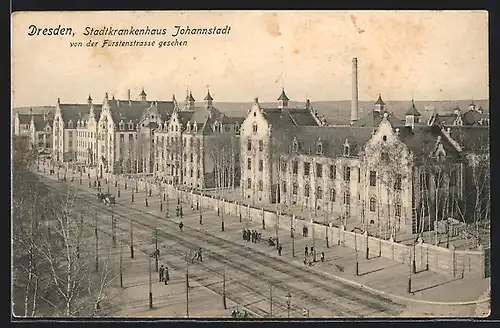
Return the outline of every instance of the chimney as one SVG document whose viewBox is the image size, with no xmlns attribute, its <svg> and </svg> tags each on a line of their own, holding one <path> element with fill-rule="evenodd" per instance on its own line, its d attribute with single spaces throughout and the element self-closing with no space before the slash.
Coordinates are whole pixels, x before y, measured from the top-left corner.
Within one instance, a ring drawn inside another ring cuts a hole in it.
<svg viewBox="0 0 500 328">
<path fill-rule="evenodd" d="M 353 58 L 352 61 L 352 89 L 351 110 L 351 120 L 350 118 L 351 124 L 352 124 L 358 120 L 358 71 L 357 73 L 358 67 L 358 62 L 357 58 Z"/>
<path fill-rule="evenodd" d="M 131 92 L 129 88 L 127 92 L 128 100 L 129 101 L 131 101 Z"/>
</svg>

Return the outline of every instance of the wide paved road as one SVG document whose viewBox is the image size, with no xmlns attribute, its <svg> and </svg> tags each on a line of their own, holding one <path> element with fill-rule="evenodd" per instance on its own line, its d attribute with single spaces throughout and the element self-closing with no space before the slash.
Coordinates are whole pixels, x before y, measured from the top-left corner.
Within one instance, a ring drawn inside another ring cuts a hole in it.
<svg viewBox="0 0 500 328">
<path fill-rule="evenodd" d="M 111 231 L 110 217 L 112 211 L 117 223 L 117 233 L 126 236 L 130 228 L 130 222 L 133 223 L 134 244 L 146 245 L 151 242 L 151 251 L 155 248 L 152 242 L 154 229 L 158 229 L 158 241 L 161 252 L 161 261 L 174 268 L 181 269 L 186 267 L 185 257 L 190 251 L 201 247 L 203 251 L 203 262 L 195 261 L 189 268 L 189 277 L 222 295 L 222 278 L 225 274 L 227 297 L 236 302 L 243 305 L 260 317 L 286 317 L 288 313 L 285 294 L 290 293 L 292 297 L 289 317 L 302 317 L 304 308 L 308 310 L 310 317 L 338 317 L 397 316 L 405 306 L 391 300 L 333 279 L 326 275 L 303 266 L 298 266 L 285 259 L 271 257 L 253 248 L 230 241 L 197 228 L 185 226 L 182 232 L 179 231 L 177 218 L 164 218 L 133 207 L 122 197 L 112 209 L 97 201 L 94 188 L 93 194 L 84 188 L 78 190 L 78 203 L 89 210 L 99 212 L 99 224 Z M 189 221 L 189 216 L 198 216 L 198 212 L 186 211 L 185 219 Z M 50 183 L 55 187 L 62 188 L 62 183 Z M 83 187 L 75 183 L 71 183 L 72 187 Z M 215 298 L 213 302 L 221 302 Z"/>
</svg>

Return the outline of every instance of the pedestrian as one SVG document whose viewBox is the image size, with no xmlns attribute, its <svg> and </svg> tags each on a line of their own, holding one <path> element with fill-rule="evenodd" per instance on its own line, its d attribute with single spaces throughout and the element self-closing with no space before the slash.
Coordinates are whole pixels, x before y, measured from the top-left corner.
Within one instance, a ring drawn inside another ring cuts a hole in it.
<svg viewBox="0 0 500 328">
<path fill-rule="evenodd" d="M 183 225 L 184 227 L 182 220 L 179 224 L 179 228 L 182 233 Z"/>
<path fill-rule="evenodd" d="M 325 257 L 324 252 L 321 252 L 321 259 L 320 257 L 322 263 L 323 261 L 324 263 Z"/>
<path fill-rule="evenodd" d="M 199 261 L 202 262 L 202 248 L 199 248 L 198 253 L 197 251 L 197 256 Z"/>
<path fill-rule="evenodd" d="M 165 267 L 164 274 L 164 281 L 165 285 L 167 285 L 169 280 L 169 274 L 168 267 Z"/>
<path fill-rule="evenodd" d="M 307 265 L 307 257 L 305 256 L 303 261 L 304 265 Z"/>
<path fill-rule="evenodd" d="M 164 267 L 162 264 L 159 270 L 159 282 L 162 282 L 164 278 Z"/>
<path fill-rule="evenodd" d="M 303 237 L 306 237 L 306 229 L 304 225 L 303 228 Z"/>
<path fill-rule="evenodd" d="M 280 257 L 282 254 L 282 247 L 280 244 L 278 247 L 278 253 Z"/>
<path fill-rule="evenodd" d="M 255 243 L 256 239 L 256 232 L 257 231 L 253 230 L 251 236 L 252 241 L 251 239 L 251 241 Z"/>
<path fill-rule="evenodd" d="M 307 257 L 309 253 L 308 250 L 308 246 L 306 245 L 304 249 L 304 253 L 306 257 Z"/>
<path fill-rule="evenodd" d="M 251 238 L 251 233 L 249 229 L 246 229 L 247 234 L 246 235 L 246 241 L 249 242 Z"/>
<path fill-rule="evenodd" d="M 243 229 L 242 233 L 243 239 L 244 240 L 246 240 L 246 229 Z"/>
</svg>

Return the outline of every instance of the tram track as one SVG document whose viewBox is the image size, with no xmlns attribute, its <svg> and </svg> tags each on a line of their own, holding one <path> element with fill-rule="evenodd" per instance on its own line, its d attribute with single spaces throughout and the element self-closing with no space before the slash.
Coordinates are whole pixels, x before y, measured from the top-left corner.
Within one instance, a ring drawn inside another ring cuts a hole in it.
<svg viewBox="0 0 500 328">
<path fill-rule="evenodd" d="M 127 221 L 133 221 L 135 224 L 151 230 L 158 228 L 158 237 L 173 241 L 190 249 L 199 248 L 200 244 L 184 239 L 184 235 L 192 239 L 208 244 L 204 249 L 209 258 L 219 263 L 225 263 L 229 268 L 246 275 L 259 282 L 267 281 L 266 271 L 259 268 L 263 266 L 270 268 L 284 277 L 291 278 L 273 282 L 273 287 L 283 292 L 290 292 L 305 303 L 330 310 L 331 313 L 337 316 L 359 316 L 359 310 L 352 310 L 352 306 L 361 308 L 363 316 L 384 313 L 391 316 L 397 315 L 402 305 L 395 303 L 391 300 L 334 280 L 324 274 L 291 265 L 284 260 L 271 258 L 255 249 L 232 242 L 200 231 L 186 226 L 183 233 L 177 233 L 167 232 L 161 228 L 165 228 L 169 231 L 177 231 L 177 223 L 170 219 L 166 219 L 120 202 L 119 201 L 113 210 L 108 207 L 96 202 L 93 195 L 89 192 L 78 188 L 81 192 L 78 198 L 87 205 L 106 213 L 115 215 Z M 320 297 L 311 294 L 311 292 L 284 282 L 284 280 L 299 281 L 310 285 L 315 289 L 331 295 L 331 297 Z M 275 305 L 281 308 L 287 308 L 285 303 L 277 299 Z M 212 250 L 212 248 L 230 253 L 233 257 L 226 256 Z M 183 249 L 171 250 L 174 255 L 181 255 Z M 262 295 L 255 287 L 246 286 L 256 293 Z M 211 274 L 222 275 L 212 270 Z M 242 260 L 237 264 L 238 256 Z"/>
</svg>

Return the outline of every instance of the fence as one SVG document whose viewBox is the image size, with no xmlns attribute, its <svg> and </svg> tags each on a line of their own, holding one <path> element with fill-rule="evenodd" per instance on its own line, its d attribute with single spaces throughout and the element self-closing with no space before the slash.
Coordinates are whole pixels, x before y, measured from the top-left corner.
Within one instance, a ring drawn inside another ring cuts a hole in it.
<svg viewBox="0 0 500 328">
<path fill-rule="evenodd" d="M 307 220 L 302 220 L 286 215 L 280 215 L 279 222 L 280 229 L 288 229 L 292 228 L 298 231 L 298 225 L 306 225 L 310 231 L 314 230 L 314 235 L 317 240 L 325 240 L 327 235 L 332 244 L 365 251 L 368 244 L 369 258 L 380 257 L 390 259 L 400 263 L 408 263 L 415 259 L 417 272 L 426 270 L 455 277 L 469 277 L 484 278 L 489 276 L 490 261 L 489 250 L 471 251 L 448 249 L 421 242 L 413 246 L 408 246 L 389 240 L 384 240 L 356 232 L 346 231 L 344 227 L 327 226 Z M 265 229 L 274 229 L 277 222 L 277 213 L 234 202 L 218 200 L 213 197 L 176 189 L 173 185 L 161 184 L 161 189 L 171 195 L 176 195 L 184 202 L 195 205 L 199 203 L 201 207 L 210 208 L 216 211 L 218 206 L 225 214 L 238 216 L 241 212 L 242 217 L 252 221 L 263 222 Z M 151 190 L 158 196 L 159 184 L 148 183 L 143 181 L 137 181 L 139 191 Z M 125 179 L 130 187 L 135 187 L 136 180 Z"/>
</svg>

